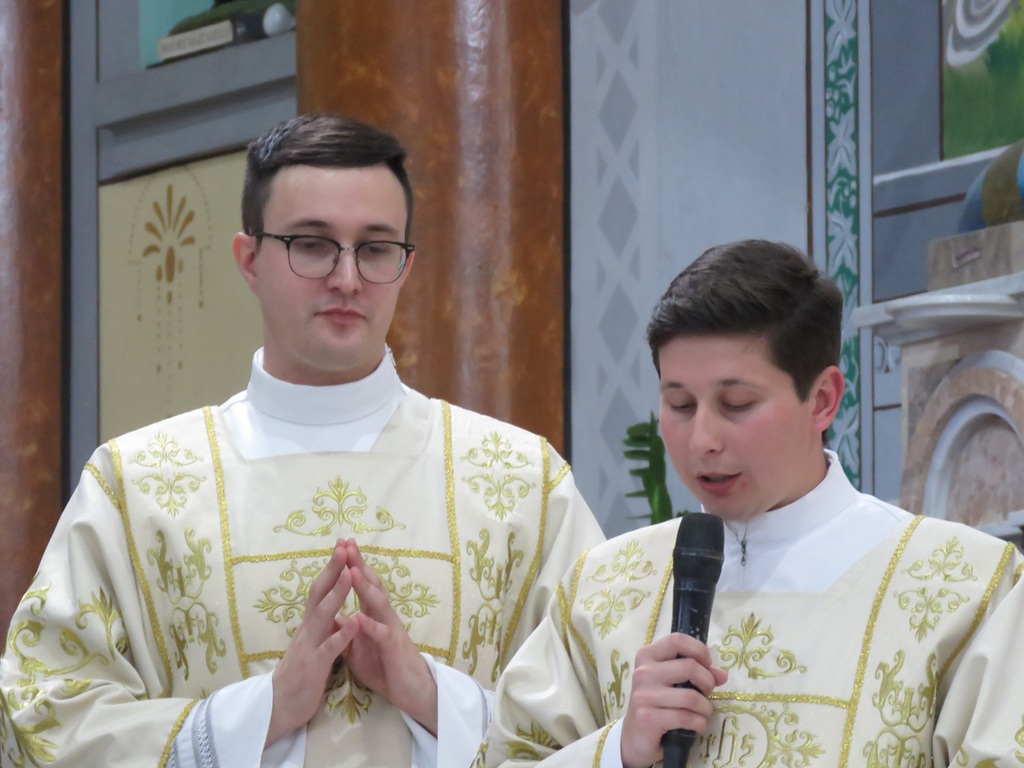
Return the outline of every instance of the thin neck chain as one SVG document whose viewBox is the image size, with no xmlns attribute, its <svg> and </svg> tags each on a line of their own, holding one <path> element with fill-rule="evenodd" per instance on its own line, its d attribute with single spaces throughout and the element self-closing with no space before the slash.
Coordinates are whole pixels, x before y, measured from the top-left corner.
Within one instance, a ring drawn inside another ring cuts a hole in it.
<svg viewBox="0 0 1024 768">
<path fill-rule="evenodd" d="M 726 526 L 736 539 L 740 546 L 741 554 L 741 566 L 745 567 L 747 560 L 747 533 L 749 526 L 749 522 L 747 522 L 744 527 L 742 538 L 733 530 L 731 526 Z"/>
</svg>

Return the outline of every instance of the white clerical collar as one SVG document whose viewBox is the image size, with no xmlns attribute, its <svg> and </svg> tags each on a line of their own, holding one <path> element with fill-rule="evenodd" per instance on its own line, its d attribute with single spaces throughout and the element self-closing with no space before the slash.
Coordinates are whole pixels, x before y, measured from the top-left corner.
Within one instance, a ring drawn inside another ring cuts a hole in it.
<svg viewBox="0 0 1024 768">
<path fill-rule="evenodd" d="M 825 478 L 812 490 L 792 503 L 757 515 L 747 522 L 726 521 L 725 525 L 736 535 L 737 539 L 745 544 L 755 541 L 768 541 L 795 537 L 822 525 L 840 513 L 857 498 L 857 492 L 846 477 L 836 454 L 830 450 L 825 450 L 828 469 Z"/>
<path fill-rule="evenodd" d="M 351 422 L 366 417 L 382 408 L 404 391 L 393 362 L 390 350 L 386 349 L 381 362 L 371 374 L 357 381 L 338 385 L 314 386 L 294 384 L 276 378 L 267 373 L 263 366 L 263 349 L 259 348 L 254 355 L 247 391 L 247 398 L 252 407 L 270 417 L 293 424 L 321 426 Z"/>
</svg>

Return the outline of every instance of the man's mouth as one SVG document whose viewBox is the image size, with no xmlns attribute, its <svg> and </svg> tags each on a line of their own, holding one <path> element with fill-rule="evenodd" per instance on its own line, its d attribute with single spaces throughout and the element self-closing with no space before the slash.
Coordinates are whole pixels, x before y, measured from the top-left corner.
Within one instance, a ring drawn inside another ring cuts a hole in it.
<svg viewBox="0 0 1024 768">
<path fill-rule="evenodd" d="M 701 482 L 708 483 L 724 483 L 738 476 L 738 474 L 712 473 L 707 473 L 705 474 L 699 474 L 698 478 Z"/>
</svg>

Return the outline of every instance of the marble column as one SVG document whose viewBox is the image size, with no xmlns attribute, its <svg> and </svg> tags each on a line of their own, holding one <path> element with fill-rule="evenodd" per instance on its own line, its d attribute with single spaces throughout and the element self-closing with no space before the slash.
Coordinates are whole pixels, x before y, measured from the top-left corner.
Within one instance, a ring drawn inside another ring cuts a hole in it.
<svg viewBox="0 0 1024 768">
<path fill-rule="evenodd" d="M 390 339 L 403 380 L 418 390 L 509 421 L 544 435 L 560 450 L 564 443 L 565 309 L 563 51 L 561 4 L 550 0 L 435 0 L 411 3 L 406 0 L 303 0 L 298 6 L 297 58 L 299 112 L 332 111 L 347 113 L 393 131 L 409 151 L 408 165 L 417 196 L 411 240 L 418 246 L 414 270 L 404 288 Z"/>
<path fill-rule="evenodd" d="M 12 611 L 28 586 L 62 508 L 62 396 L 63 226 L 62 155 L 63 3 L 53 0 L 4 0 L 0 5 L 0 405 L 0 573 L 0 621 L 5 635 Z"/>
</svg>

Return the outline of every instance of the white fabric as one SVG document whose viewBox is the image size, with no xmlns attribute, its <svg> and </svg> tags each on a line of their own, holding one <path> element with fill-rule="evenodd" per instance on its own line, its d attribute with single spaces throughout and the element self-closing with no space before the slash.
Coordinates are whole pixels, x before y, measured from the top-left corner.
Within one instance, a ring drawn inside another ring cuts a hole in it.
<svg viewBox="0 0 1024 768">
<path fill-rule="evenodd" d="M 407 391 L 398 376 L 389 349 L 376 370 L 367 377 L 354 383 L 317 387 L 293 384 L 271 377 L 263 367 L 262 348 L 255 353 L 248 388 L 225 402 L 220 408 L 240 452 L 248 459 L 325 451 L 368 452 Z M 252 744 L 265 742 L 272 703 L 273 691 L 269 674 L 251 678 L 218 691 L 218 706 L 212 720 L 218 755 L 232 755 L 230 762 L 222 757 L 222 764 L 235 764 L 236 756 L 252 752 Z M 305 747 L 304 730 L 297 730 L 262 752 L 260 768 L 290 768 L 303 765 Z M 478 712 L 466 712 L 469 722 L 461 722 L 462 709 L 455 707 L 440 708 L 443 681 L 439 680 L 438 733 L 452 732 L 456 751 L 460 735 L 477 733 Z M 438 739 L 405 715 L 414 739 L 412 768 L 435 768 L 438 764 Z M 192 710 L 175 741 L 177 756 L 189 755 L 189 761 L 179 758 L 178 768 L 205 768 L 192 761 L 192 732 L 197 712 Z M 471 679 L 454 670 L 445 670 L 444 683 L 475 689 L 480 687 Z M 263 723 L 257 731 L 236 729 L 233 722 Z M 482 735 L 468 745 L 470 759 Z M 220 717 L 222 711 L 235 715 L 229 719 Z M 435 676 L 433 660 L 425 655 Z M 244 760 L 237 764 L 255 764 Z"/>
<path fill-rule="evenodd" d="M 723 570 L 716 591 L 822 592 L 828 590 L 843 573 L 911 517 L 910 513 L 858 491 L 848 483 L 835 452 L 826 451 L 829 467 L 824 480 L 806 495 L 789 505 L 758 515 L 747 523 L 726 522 Z M 745 564 L 742 543 L 746 539 Z"/>
<path fill-rule="evenodd" d="M 407 391 L 399 378 L 389 351 L 385 354 L 378 368 L 364 379 L 352 383 L 317 387 L 293 384 L 273 378 L 263 369 L 261 348 L 254 355 L 251 376 L 247 389 L 231 398 L 220 407 L 241 454 L 248 459 L 324 451 L 369 451 Z"/>
<path fill-rule="evenodd" d="M 433 665 L 438 686 L 438 715 L 439 723 L 444 720 L 447 727 L 439 730 L 436 749 L 437 765 L 443 768 L 469 766 L 472 762 L 480 742 L 484 739 L 491 717 L 494 699 L 494 693 L 483 688 L 474 680 L 454 669 L 441 665 Z"/>
<path fill-rule="evenodd" d="M 810 492 L 793 503 L 757 516 L 747 523 L 726 522 L 723 569 L 716 591 L 825 592 L 858 560 L 891 535 L 893 531 L 911 517 L 911 513 L 856 491 L 849 483 L 834 452 L 826 451 L 829 463 L 825 479 Z M 621 768 L 621 719 L 610 728 L 601 757 L 600 768 Z"/>
<path fill-rule="evenodd" d="M 737 539 L 725 546 L 725 570 L 711 619 L 709 645 L 730 679 L 715 691 L 715 715 L 690 758 L 692 765 L 862 764 L 881 765 L 999 765 L 1022 759 L 1021 666 L 1011 663 L 1024 621 L 1024 588 L 1018 582 L 1024 560 L 1013 546 L 963 525 L 911 515 L 856 491 L 839 471 L 835 455 L 830 455 L 831 467 L 824 481 L 799 503 L 767 513 L 745 529 L 747 563 Z M 635 652 L 671 629 L 671 601 L 664 598 L 672 577 L 671 548 L 676 524 L 666 523 L 619 536 L 589 551 L 566 576 L 545 620 L 507 666 L 498 684 L 496 711 L 478 764 L 489 766 L 621 766 L 621 719 L 628 705 Z"/>
</svg>

